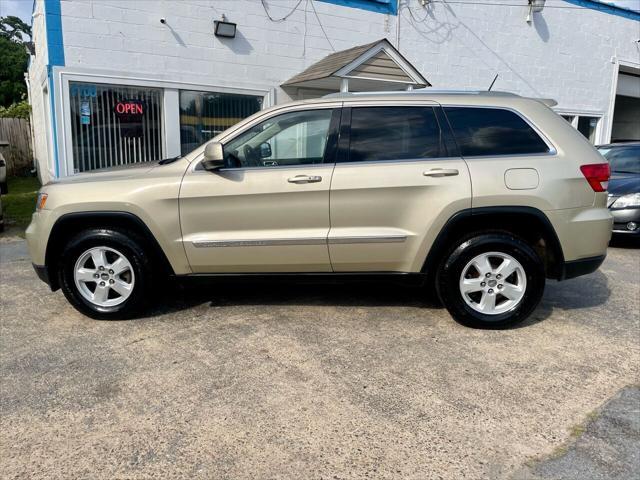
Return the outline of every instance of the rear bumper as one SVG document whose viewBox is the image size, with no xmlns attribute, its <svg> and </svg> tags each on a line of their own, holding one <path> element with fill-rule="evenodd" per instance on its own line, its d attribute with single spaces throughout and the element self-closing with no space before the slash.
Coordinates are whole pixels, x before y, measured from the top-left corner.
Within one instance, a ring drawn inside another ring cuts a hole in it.
<svg viewBox="0 0 640 480">
<path fill-rule="evenodd" d="M 560 280 L 565 280 L 592 273 L 596 271 L 601 266 L 607 255 L 601 255 L 597 256 L 570 261 L 564 263 Z"/>
</svg>

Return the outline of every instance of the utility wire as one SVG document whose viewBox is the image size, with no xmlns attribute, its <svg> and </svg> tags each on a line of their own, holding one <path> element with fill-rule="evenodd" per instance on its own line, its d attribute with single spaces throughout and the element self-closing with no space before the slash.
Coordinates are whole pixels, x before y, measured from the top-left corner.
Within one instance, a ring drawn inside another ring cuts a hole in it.
<svg viewBox="0 0 640 480">
<path fill-rule="evenodd" d="M 426 7 L 430 4 L 450 4 L 473 5 L 477 5 L 499 7 L 529 7 L 529 3 L 519 3 L 521 4 L 497 2 L 460 0 L 431 0 L 424 6 Z M 586 7 L 574 6 L 551 5 L 545 4 L 544 9 L 550 8 L 553 9 L 582 10 L 590 10 Z M 623 10 L 634 11 L 621 7 L 617 7 Z M 607 4 L 602 4 L 605 6 L 614 6 Z"/>
<path fill-rule="evenodd" d="M 277 19 L 272 17 L 269 11 L 268 4 L 267 6 L 266 0 L 261 0 L 261 3 L 265 12 L 267 16 L 272 22 L 279 23 L 284 21 L 291 16 L 295 12 L 302 2 L 302 0 L 299 0 L 290 12 L 281 18 Z"/>
<path fill-rule="evenodd" d="M 324 35 L 332 50 L 333 51 L 335 52 L 335 49 L 326 32 L 319 17 L 314 4 L 314 0 L 311 0 L 311 5 L 319 25 Z"/>
</svg>

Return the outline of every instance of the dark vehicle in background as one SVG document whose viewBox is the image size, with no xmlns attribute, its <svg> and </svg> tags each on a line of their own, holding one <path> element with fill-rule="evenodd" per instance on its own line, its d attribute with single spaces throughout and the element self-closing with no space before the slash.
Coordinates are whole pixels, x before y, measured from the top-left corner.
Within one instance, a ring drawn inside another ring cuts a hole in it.
<svg viewBox="0 0 640 480">
<path fill-rule="evenodd" d="M 640 236 L 640 142 L 630 142 L 626 143 L 616 143 L 599 146 L 598 150 L 609 162 L 611 170 L 611 176 L 608 187 L 608 207 L 614 218 L 613 233 L 629 235 Z"/>
</svg>

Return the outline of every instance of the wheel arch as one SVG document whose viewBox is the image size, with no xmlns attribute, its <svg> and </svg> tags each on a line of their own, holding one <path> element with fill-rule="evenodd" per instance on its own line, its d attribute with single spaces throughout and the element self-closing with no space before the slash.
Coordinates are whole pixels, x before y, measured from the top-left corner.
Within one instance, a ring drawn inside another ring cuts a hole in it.
<svg viewBox="0 0 640 480">
<path fill-rule="evenodd" d="M 45 255 L 45 266 L 51 289 L 55 291 L 61 287 L 58 282 L 56 257 L 58 258 L 67 241 L 80 231 L 93 228 L 113 228 L 133 232 L 145 240 L 155 261 L 159 262 L 160 270 L 169 274 L 174 274 L 173 269 L 165 253 L 144 221 L 137 216 L 129 212 L 113 211 L 88 211 L 86 212 L 76 212 L 65 214 L 58 218 L 52 228 L 50 233 Z"/>
<path fill-rule="evenodd" d="M 457 239 L 476 230 L 482 230 L 495 229 L 508 231 L 523 238 L 534 247 L 543 259 L 547 278 L 562 279 L 564 274 L 564 257 L 562 247 L 554 228 L 547 216 L 540 210 L 534 207 L 514 206 L 497 206 L 466 209 L 458 212 L 449 218 L 435 240 L 426 258 L 421 271 L 430 276 L 436 272 L 441 260 Z"/>
</svg>

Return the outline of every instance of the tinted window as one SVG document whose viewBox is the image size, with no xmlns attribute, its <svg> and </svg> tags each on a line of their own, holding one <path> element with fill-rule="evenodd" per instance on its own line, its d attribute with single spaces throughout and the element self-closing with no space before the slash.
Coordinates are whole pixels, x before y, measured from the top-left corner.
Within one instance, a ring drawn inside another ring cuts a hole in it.
<svg viewBox="0 0 640 480">
<path fill-rule="evenodd" d="M 225 163 L 230 167 L 270 167 L 322 163 L 329 134 L 329 129 L 333 110 L 328 109 L 303 111 L 287 113 L 270 118 L 244 132 L 224 146 Z"/>
<path fill-rule="evenodd" d="M 487 108 L 455 107 L 445 107 L 445 111 L 452 127 L 462 155 L 467 156 L 480 156 L 527 154 L 547 152 L 549 148 L 536 132 L 517 114 L 508 110 Z"/>
<path fill-rule="evenodd" d="M 350 161 L 368 161 L 430 158 L 446 156 L 438 123 L 432 107 L 365 107 L 352 109 L 350 137 Z"/>
</svg>

